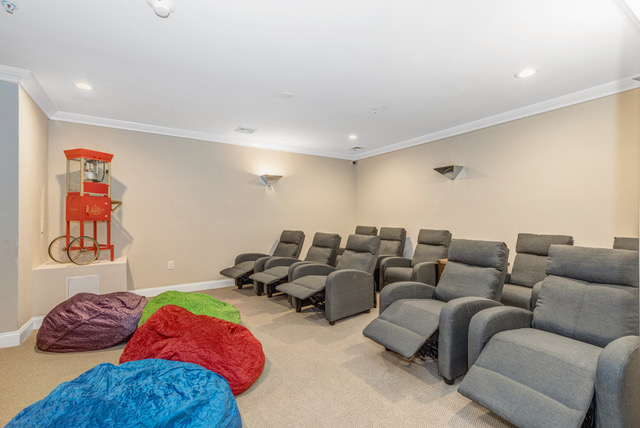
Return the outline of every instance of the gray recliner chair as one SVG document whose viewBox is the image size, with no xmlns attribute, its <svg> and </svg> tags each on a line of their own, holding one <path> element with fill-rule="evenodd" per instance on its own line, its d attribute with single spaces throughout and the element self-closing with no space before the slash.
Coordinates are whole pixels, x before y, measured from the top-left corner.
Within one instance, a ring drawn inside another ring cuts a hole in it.
<svg viewBox="0 0 640 428">
<path fill-rule="evenodd" d="M 370 226 L 358 225 L 355 229 L 355 235 L 372 236 L 378 236 L 378 229 L 374 226 Z M 336 266 L 339 261 L 341 257 L 345 250 L 345 247 L 339 247 L 336 260 Z"/>
<path fill-rule="evenodd" d="M 437 275 L 438 270 L 437 261 L 439 259 L 447 258 L 448 251 L 451 240 L 451 233 L 446 230 L 438 230 L 420 229 L 418 236 L 417 244 L 414 251 L 413 257 L 410 259 L 402 257 L 388 257 L 382 260 L 380 267 L 379 285 L 382 288 L 391 283 L 403 281 L 413 281 L 436 285 Z"/>
<path fill-rule="evenodd" d="M 419 282 L 400 282 L 387 285 L 380 294 L 380 315 L 364 329 L 363 334 L 386 348 L 411 360 L 417 353 L 437 357 L 439 375 L 449 384 L 467 371 L 467 329 L 471 317 L 482 309 L 498 306 L 508 262 L 508 249 L 504 242 L 496 242 L 453 239 L 449 248 L 448 261 L 437 287 Z"/>
<path fill-rule="evenodd" d="M 292 297 L 295 302 L 297 312 L 300 312 L 303 305 L 312 304 L 324 310 L 326 318 L 332 326 L 335 321 L 358 313 L 369 311 L 373 306 L 373 299 L 375 295 L 373 272 L 381 242 L 377 236 L 349 235 L 343 255 L 336 267 L 314 263 L 301 264 L 293 270 L 290 282 L 276 286 L 277 290 L 285 293 Z"/>
<path fill-rule="evenodd" d="M 469 327 L 468 358 L 472 366 L 458 389 L 460 393 L 520 427 L 580 427 L 586 418 L 598 427 L 617 428 L 638 426 L 640 419 L 640 348 L 638 309 L 638 251 L 552 245 L 549 253 L 546 278 L 533 289 L 534 312 L 519 308 L 507 307 L 491 308 L 474 316 Z"/>
<path fill-rule="evenodd" d="M 380 276 L 380 265 L 383 260 L 389 257 L 402 257 L 404 252 L 406 237 L 406 231 L 404 228 L 394 227 L 381 227 L 379 235 L 381 241 L 380 250 L 376 264 L 374 275 L 376 282 Z M 377 283 L 377 288 L 381 289 L 381 284 Z"/>
<path fill-rule="evenodd" d="M 639 238 L 629 237 L 614 237 L 614 241 L 613 246 L 614 249 L 620 249 L 638 251 L 639 249 Z"/>
<path fill-rule="evenodd" d="M 516 244 L 516 255 L 511 273 L 507 275 L 502 294 L 501 302 L 506 305 L 519 307 L 530 310 L 532 309 L 531 300 L 532 289 L 535 284 L 543 280 L 546 276 L 546 270 L 547 258 L 550 246 L 555 244 L 560 245 L 573 245 L 573 237 L 565 235 L 544 235 L 525 233 L 519 233 Z"/>
<path fill-rule="evenodd" d="M 302 263 L 313 262 L 334 266 L 336 259 L 337 251 L 341 241 L 340 235 L 336 234 L 319 232 L 315 234 L 311 247 L 308 250 L 304 261 L 291 257 L 271 257 L 265 262 L 263 271 L 255 273 L 249 277 L 254 281 L 254 290 L 259 297 L 266 289 L 267 296 L 271 298 L 276 286 L 283 282 L 286 282 L 290 272 Z"/>
<path fill-rule="evenodd" d="M 244 253 L 237 256 L 234 263 L 234 266 L 223 269 L 220 274 L 234 279 L 235 284 L 240 290 L 245 283 L 250 283 L 249 276 L 256 271 L 262 271 L 264 267 L 264 263 L 272 256 L 298 258 L 303 245 L 305 236 L 302 231 L 286 230 L 283 231 L 272 255 L 261 253 Z"/>
</svg>

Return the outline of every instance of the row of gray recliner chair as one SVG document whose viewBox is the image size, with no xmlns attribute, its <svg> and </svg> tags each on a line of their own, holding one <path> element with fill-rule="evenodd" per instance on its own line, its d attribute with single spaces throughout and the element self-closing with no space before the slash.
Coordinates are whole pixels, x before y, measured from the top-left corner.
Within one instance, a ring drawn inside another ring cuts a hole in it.
<svg viewBox="0 0 640 428">
<path fill-rule="evenodd" d="M 437 286 L 413 281 L 384 283 L 384 259 L 381 264 L 380 314 L 362 333 L 391 351 L 410 359 L 417 355 L 429 355 L 437 359 L 438 372 L 448 384 L 469 371 L 458 388 L 461 393 L 521 427 L 578 426 L 590 418 L 596 426 L 619 427 L 633 426 L 640 418 L 640 341 L 638 337 L 638 238 L 614 238 L 614 249 L 573 247 L 569 236 L 520 234 L 511 277 L 514 286 L 526 287 L 531 297 L 519 299 L 526 308 L 507 307 L 499 303 L 506 289 L 508 250 L 504 243 L 453 239 L 448 246 L 448 263 Z M 346 269 L 340 280 L 332 281 L 342 269 L 322 271 L 312 264 L 306 268 L 311 275 L 299 275 L 276 287 L 302 301 L 321 289 L 331 304 L 324 308 L 329 322 L 363 311 L 369 304 L 353 307 L 346 296 L 335 293 L 336 288 L 344 290 L 363 279 L 363 295 L 357 299 L 364 303 L 374 296 L 371 273 L 378 259 L 374 238 L 351 235 L 346 243 L 344 268 L 357 259 L 359 269 Z M 405 268 L 404 275 L 415 275 L 413 259 L 409 266 L 392 266 Z M 422 237 L 437 234 L 432 231 L 420 231 Z M 414 257 L 424 243 L 419 237 Z M 565 245 L 547 243 L 562 238 Z M 350 271 L 361 271 L 360 279 Z"/>
<path fill-rule="evenodd" d="M 350 235 L 339 259 L 336 263 L 341 238 L 338 234 L 316 233 L 312 244 L 304 260 L 298 260 L 299 250 L 292 256 L 283 256 L 282 251 L 278 251 L 281 241 L 290 244 L 293 240 L 301 246 L 305 235 L 300 231 L 284 231 L 272 257 L 264 254 L 253 253 L 249 256 L 242 254 L 236 258 L 236 265 L 220 272 L 234 278 L 239 289 L 249 281 L 253 281 L 254 291 L 259 295 L 266 291 L 269 298 L 275 291 L 284 292 L 289 295 L 299 313 L 303 306 L 312 304 L 324 310 L 326 318 L 332 326 L 336 320 L 359 313 L 368 311 L 376 304 L 373 274 L 380 249 L 380 237 L 373 235 Z M 251 265 L 250 258 L 254 260 Z"/>
</svg>

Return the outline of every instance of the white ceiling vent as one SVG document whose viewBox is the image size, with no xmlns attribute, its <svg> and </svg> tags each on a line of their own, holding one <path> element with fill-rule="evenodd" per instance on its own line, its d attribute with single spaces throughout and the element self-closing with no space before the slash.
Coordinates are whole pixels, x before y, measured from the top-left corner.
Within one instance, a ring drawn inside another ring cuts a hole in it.
<svg viewBox="0 0 640 428">
<path fill-rule="evenodd" d="M 238 127 L 235 131 L 235 132 L 247 134 L 252 134 L 257 131 L 257 129 L 242 127 Z"/>
<path fill-rule="evenodd" d="M 364 147 L 356 146 L 349 148 L 349 150 L 354 151 L 360 151 L 364 149 Z"/>
</svg>

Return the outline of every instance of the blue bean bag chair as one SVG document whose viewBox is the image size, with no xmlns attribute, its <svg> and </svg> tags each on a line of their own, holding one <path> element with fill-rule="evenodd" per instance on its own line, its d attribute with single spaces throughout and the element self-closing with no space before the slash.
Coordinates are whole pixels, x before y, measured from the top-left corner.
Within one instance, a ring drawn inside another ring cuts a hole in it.
<svg viewBox="0 0 640 428">
<path fill-rule="evenodd" d="M 11 428 L 36 427 L 40 428 L 53 427 L 194 427 L 241 427 L 242 423 L 234 397 L 226 380 L 221 376 L 194 364 L 173 361 L 152 359 L 127 363 L 117 366 L 107 363 L 101 364 L 71 381 L 63 383 L 53 390 L 48 396 L 23 410 L 5 426 Z"/>
</svg>

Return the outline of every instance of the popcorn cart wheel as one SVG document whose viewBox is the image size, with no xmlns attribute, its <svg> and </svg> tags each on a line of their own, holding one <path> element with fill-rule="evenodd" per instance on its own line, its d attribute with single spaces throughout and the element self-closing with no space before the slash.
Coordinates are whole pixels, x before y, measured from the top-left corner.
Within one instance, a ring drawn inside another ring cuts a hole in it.
<svg viewBox="0 0 640 428">
<path fill-rule="evenodd" d="M 50 244 L 48 249 L 48 253 L 51 258 L 55 261 L 59 263 L 66 263 L 70 262 L 67 251 L 70 241 L 67 241 L 67 235 L 61 235 L 53 240 Z M 71 240 L 75 240 L 75 237 L 71 236 L 68 238 Z"/>
<path fill-rule="evenodd" d="M 75 238 L 70 236 L 70 244 L 66 247 L 67 235 L 63 235 L 53 240 L 49 247 L 49 254 L 52 259 L 57 262 L 62 263 L 72 262 L 79 265 L 86 265 L 96 260 L 100 254 L 100 246 L 94 238 L 86 236 Z"/>
</svg>

